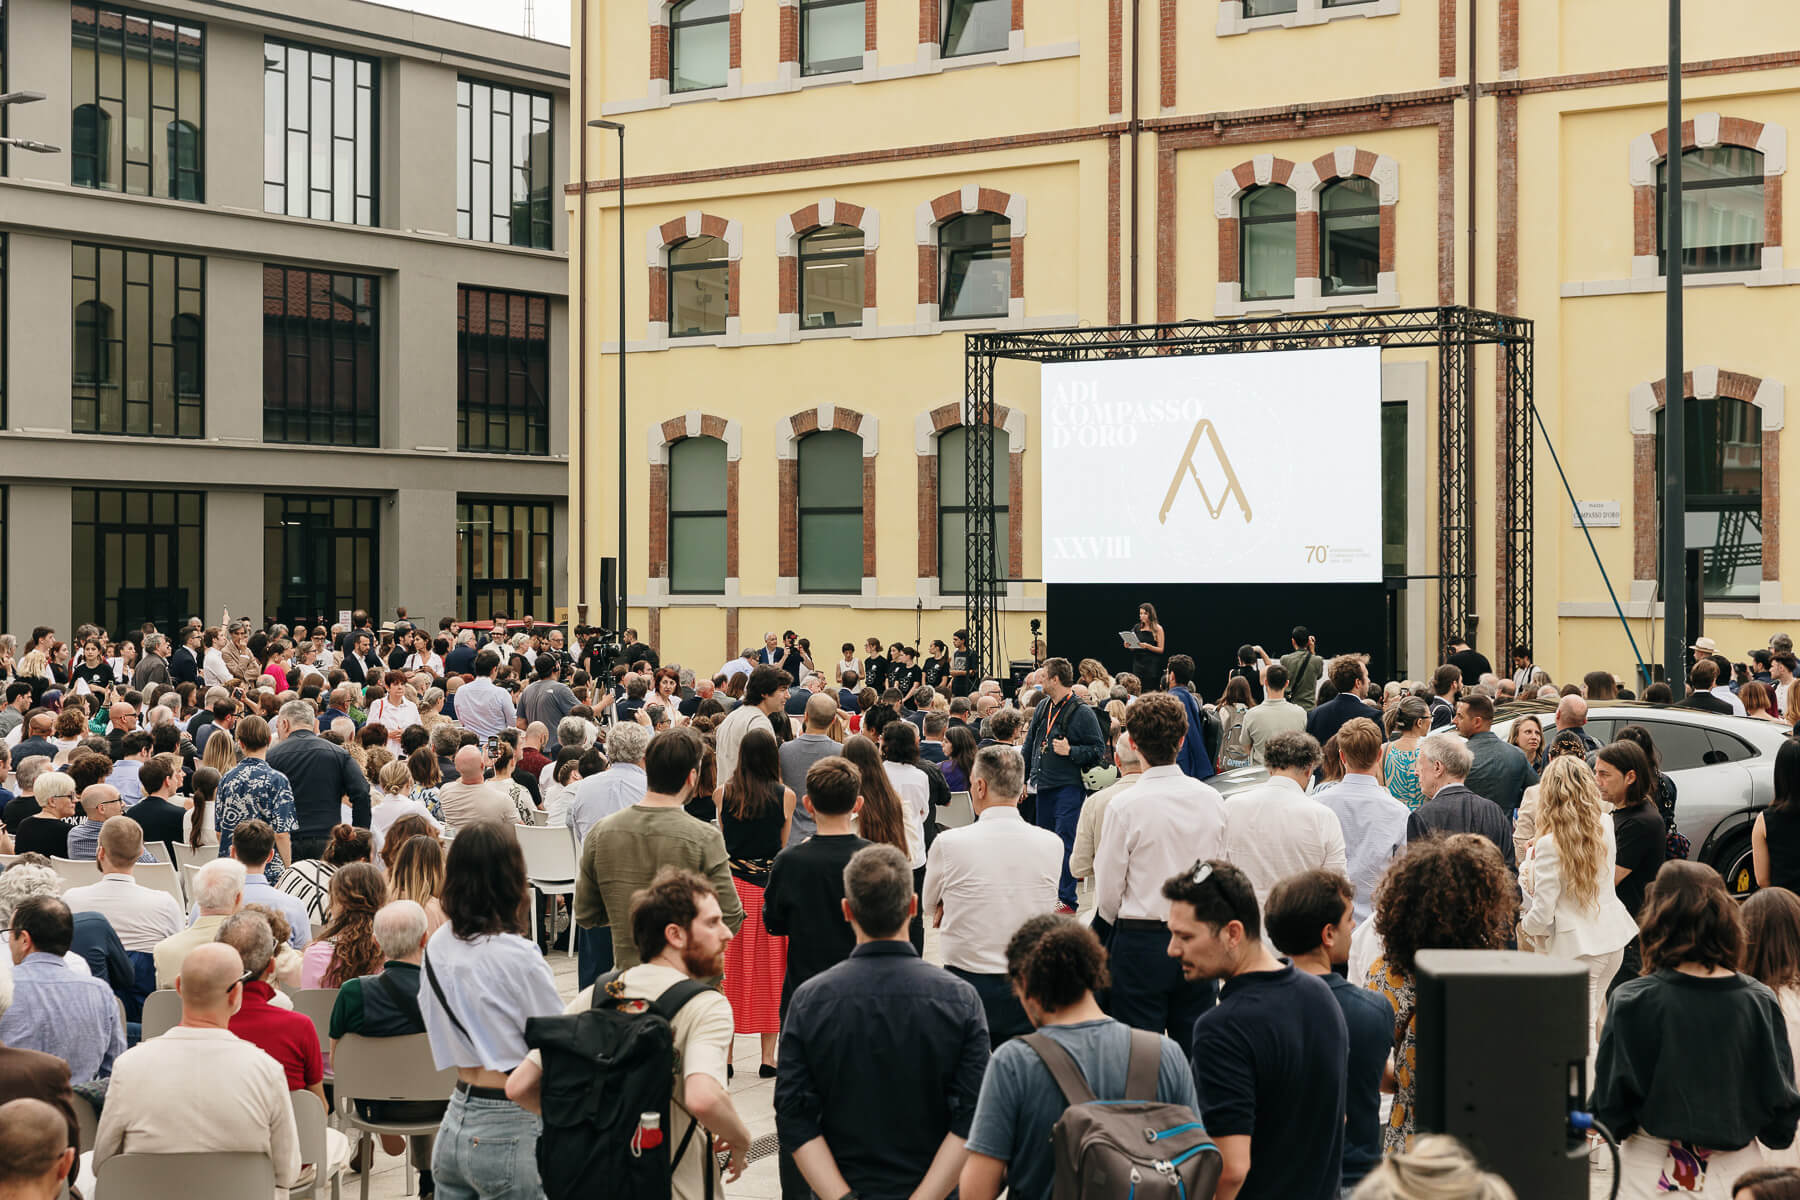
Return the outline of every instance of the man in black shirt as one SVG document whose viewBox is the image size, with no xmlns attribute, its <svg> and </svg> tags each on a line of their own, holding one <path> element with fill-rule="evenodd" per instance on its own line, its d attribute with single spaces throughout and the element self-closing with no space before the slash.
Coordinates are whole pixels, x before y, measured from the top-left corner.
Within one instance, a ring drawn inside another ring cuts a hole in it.
<svg viewBox="0 0 1800 1200">
<path fill-rule="evenodd" d="M 860 771 L 845 758 L 834 754 L 814 762 L 805 775 L 805 793 L 799 801 L 818 823 L 813 837 L 779 852 L 774 862 L 763 899 L 763 921 L 770 934 L 790 939 L 780 1005 L 784 1014 L 795 990 L 815 976 L 849 957 L 857 939 L 841 908 L 844 897 L 843 871 L 857 851 L 872 844 L 853 833 L 852 818 L 862 807 Z"/>
<path fill-rule="evenodd" d="M 1494 673 L 1490 662 L 1484 655 L 1472 649 L 1466 639 L 1456 638 L 1449 643 L 1449 652 L 1445 660 L 1448 664 L 1457 666 L 1465 682 L 1471 685 L 1478 684 L 1484 675 Z"/>
<path fill-rule="evenodd" d="M 647 662 L 652 672 L 661 667 L 659 652 L 653 647 L 638 640 L 638 632 L 634 629 L 628 628 L 622 631 L 621 640 L 624 649 L 618 660 L 629 665 L 640 661 Z"/>
<path fill-rule="evenodd" d="M 845 869 L 843 911 L 854 927 L 856 946 L 848 958 L 796 989 L 783 1024 L 775 1103 L 780 1144 L 792 1154 L 813 1194 L 824 1197 L 945 1195 L 954 1187 L 990 1051 L 981 998 L 972 985 L 921 959 L 908 940 L 908 924 L 918 905 L 906 856 L 885 843 L 859 849 Z"/>
<path fill-rule="evenodd" d="M 184 842 L 186 810 L 169 800 L 176 790 L 176 778 L 165 763 L 157 758 L 150 758 L 139 767 L 138 777 L 143 799 L 125 811 L 125 815 L 142 827 L 144 841 L 160 860 L 167 852 L 158 844 Z"/>
<path fill-rule="evenodd" d="M 958 630 L 953 635 L 954 650 L 951 655 L 949 673 L 952 697 L 966 697 L 973 693 L 976 683 L 974 657 L 970 649 L 968 630 Z"/>
<path fill-rule="evenodd" d="M 292 835 L 292 863 L 321 856 L 333 826 L 340 823 L 342 803 L 350 803 L 352 815 L 350 823 L 359 828 L 369 828 L 371 809 L 368 780 L 343 748 L 321 738 L 317 731 L 317 719 L 310 705 L 302 701 L 292 701 L 282 707 L 277 720 L 282 728 L 281 740 L 267 753 L 267 764 L 287 777 L 292 789 L 298 826 Z"/>
</svg>

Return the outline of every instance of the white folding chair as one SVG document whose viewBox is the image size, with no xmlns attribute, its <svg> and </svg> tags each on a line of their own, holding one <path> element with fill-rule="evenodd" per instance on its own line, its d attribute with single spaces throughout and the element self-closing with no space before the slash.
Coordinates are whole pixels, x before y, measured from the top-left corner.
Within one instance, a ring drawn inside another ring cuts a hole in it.
<svg viewBox="0 0 1800 1200">
<path fill-rule="evenodd" d="M 338 988 L 312 988 L 299 990 L 293 994 L 294 1011 L 309 1018 L 313 1022 L 322 1050 L 328 1050 L 330 1045 L 329 1031 L 330 1015 L 335 1005 Z"/>
<path fill-rule="evenodd" d="M 171 843 L 176 866 L 184 872 L 191 865 L 197 868 L 218 857 L 216 846 L 195 848 L 188 845 L 184 842 Z"/>
<path fill-rule="evenodd" d="M 71 1104 L 77 1120 L 78 1138 L 77 1154 L 84 1154 L 93 1149 L 97 1136 L 97 1115 L 90 1101 L 79 1092 L 71 1092 Z"/>
<path fill-rule="evenodd" d="M 139 885 L 164 892 L 172 896 L 185 911 L 189 901 L 182 880 L 178 875 L 176 867 L 171 864 L 159 862 L 150 864 L 139 863 L 133 870 L 133 877 Z"/>
<path fill-rule="evenodd" d="M 101 878 L 98 862 L 94 860 L 75 860 L 54 856 L 51 860 L 53 868 L 65 884 L 65 888 L 85 886 L 99 882 Z"/>
<path fill-rule="evenodd" d="M 11 866 L 17 861 L 20 856 L 16 854 L 0 854 L 0 870 Z"/>
<path fill-rule="evenodd" d="M 180 868 L 183 885 L 189 895 L 193 895 L 197 886 L 197 875 L 204 863 L 183 863 Z"/>
<path fill-rule="evenodd" d="M 447 1101 L 456 1085 L 456 1069 L 436 1070 L 426 1034 L 373 1039 L 350 1033 L 339 1040 L 335 1060 L 337 1073 L 333 1088 L 343 1123 L 361 1131 L 361 1142 L 366 1145 L 372 1134 L 419 1136 L 437 1131 L 439 1119 L 419 1121 L 385 1121 L 362 1117 L 355 1104 L 358 1100 L 380 1102 L 418 1102 Z M 362 1172 L 360 1200 L 368 1200 L 370 1171 Z M 408 1182 L 406 1194 L 411 1194 L 411 1155 L 404 1154 Z"/>
<path fill-rule="evenodd" d="M 348 1162 L 332 1160 L 326 1110 L 314 1093 L 303 1089 L 290 1092 L 290 1101 L 293 1109 L 302 1164 L 313 1164 L 314 1171 L 310 1181 L 288 1190 L 289 1200 L 318 1196 L 320 1182 L 329 1179 L 333 1200 L 339 1200 L 341 1176 Z"/>
<path fill-rule="evenodd" d="M 141 1040 L 147 1040 L 161 1035 L 178 1024 L 183 1009 L 179 995 L 171 988 L 158 988 L 146 997 L 143 1007 L 141 1025 Z"/>
<path fill-rule="evenodd" d="M 574 891 L 577 860 L 570 834 L 563 828 L 516 824 L 515 829 L 525 862 L 528 882 L 534 889 L 531 902 L 533 937 L 538 927 L 537 894 L 541 891 L 547 896 L 572 895 Z M 573 924 L 571 920 L 570 950 L 573 955 Z"/>
<path fill-rule="evenodd" d="M 950 803 L 940 808 L 936 815 L 936 822 L 941 829 L 959 828 L 971 824 L 975 819 L 970 792 L 965 791 L 951 793 Z"/>
<path fill-rule="evenodd" d="M 272 1197 L 275 1189 L 275 1173 L 269 1155 L 241 1152 L 201 1152 L 161 1154 L 124 1153 L 109 1158 L 101 1165 L 97 1177 L 97 1196 L 105 1200 L 184 1200 L 189 1197 Z"/>
</svg>

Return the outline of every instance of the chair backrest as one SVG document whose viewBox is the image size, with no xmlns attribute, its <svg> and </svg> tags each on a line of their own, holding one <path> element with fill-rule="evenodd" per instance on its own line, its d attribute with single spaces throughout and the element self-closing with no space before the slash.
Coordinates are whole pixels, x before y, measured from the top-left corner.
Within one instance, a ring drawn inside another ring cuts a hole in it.
<svg viewBox="0 0 1800 1200">
<path fill-rule="evenodd" d="M 315 1165 L 312 1181 L 304 1186 L 290 1189 L 288 1193 L 289 1200 L 318 1195 L 319 1179 L 328 1165 L 326 1125 L 327 1113 L 317 1096 L 308 1090 L 290 1091 L 290 1102 L 294 1114 L 297 1138 L 301 1161 Z"/>
<path fill-rule="evenodd" d="M 975 819 L 970 792 L 965 791 L 951 793 L 950 803 L 939 810 L 936 819 L 940 828 L 958 828 L 971 824 Z"/>
<path fill-rule="evenodd" d="M 179 995 L 171 988 L 159 988 L 146 996 L 143 1007 L 141 1039 L 146 1040 L 159 1036 L 178 1024 L 182 1013 L 182 1005 Z"/>
<path fill-rule="evenodd" d="M 293 996 L 294 1010 L 312 1021 L 316 1029 L 322 1051 L 328 1050 L 330 1045 L 329 1032 L 330 1017 L 338 992 L 338 988 L 313 988 L 298 990 Z"/>
<path fill-rule="evenodd" d="M 93 1148 L 97 1135 L 97 1115 L 91 1102 L 79 1092 L 71 1092 L 71 1103 L 77 1122 L 79 1144 L 77 1148 L 78 1154 L 85 1154 Z"/>
<path fill-rule="evenodd" d="M 51 865 L 67 887 L 79 887 L 97 883 L 102 878 L 97 860 L 82 861 L 53 856 Z"/>
<path fill-rule="evenodd" d="M 572 881 L 576 875 L 576 857 L 568 832 L 562 828 L 517 824 L 515 830 L 523 855 L 528 878 L 535 880 L 558 881 Z"/>
<path fill-rule="evenodd" d="M 531 824 L 535 827 L 546 827 L 548 816 L 547 811 L 540 809 L 534 809 L 531 814 L 532 818 Z"/>
<path fill-rule="evenodd" d="M 396 1037 L 372 1038 L 350 1033 L 340 1039 L 334 1059 L 334 1091 L 342 1104 L 357 1099 L 385 1101 L 431 1101 L 448 1099 L 456 1084 L 456 1069 L 436 1070 L 426 1033 Z"/>
<path fill-rule="evenodd" d="M 0 854 L 0 870 L 12 866 L 20 856 L 16 854 Z"/>
<path fill-rule="evenodd" d="M 197 875 L 204 863 L 183 863 L 180 868 L 183 886 L 190 896 L 194 894 L 197 886 Z"/>
<path fill-rule="evenodd" d="M 197 849 L 190 846 L 185 842 L 170 843 L 176 865 L 185 873 L 190 864 L 196 868 L 217 857 L 217 847 L 202 847 Z"/>
<path fill-rule="evenodd" d="M 185 910 L 188 901 L 183 882 L 172 864 L 159 862 L 152 864 L 138 864 L 133 871 L 133 877 L 139 885 L 161 891 L 171 895 Z"/>
<path fill-rule="evenodd" d="M 97 1195 L 104 1200 L 187 1200 L 191 1197 L 261 1197 L 274 1195 L 275 1173 L 269 1154 L 240 1152 L 208 1152 L 161 1154 L 124 1153 L 109 1158 L 98 1168 Z"/>
</svg>

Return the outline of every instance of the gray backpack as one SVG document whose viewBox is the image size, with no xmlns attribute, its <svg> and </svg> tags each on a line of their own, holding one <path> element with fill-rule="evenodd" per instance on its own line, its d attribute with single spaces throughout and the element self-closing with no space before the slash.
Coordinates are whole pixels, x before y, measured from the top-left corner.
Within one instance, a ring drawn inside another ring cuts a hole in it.
<svg viewBox="0 0 1800 1200">
<path fill-rule="evenodd" d="M 1053 1200 L 1211 1200 L 1222 1172 L 1222 1156 L 1191 1108 L 1156 1100 L 1161 1054 L 1161 1035 L 1132 1029 L 1125 1099 L 1097 1100 L 1077 1063 L 1059 1043 L 1039 1032 L 1020 1039 L 1040 1056 L 1069 1105 L 1052 1129 L 1055 1166 Z"/>
</svg>

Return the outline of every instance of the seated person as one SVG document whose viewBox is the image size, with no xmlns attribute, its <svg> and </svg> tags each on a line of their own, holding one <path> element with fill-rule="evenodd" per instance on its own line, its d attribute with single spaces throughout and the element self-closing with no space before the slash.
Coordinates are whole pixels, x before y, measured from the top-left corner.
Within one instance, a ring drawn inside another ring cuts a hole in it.
<svg viewBox="0 0 1800 1200">
<path fill-rule="evenodd" d="M 110 1075 L 114 1060 L 125 1050 L 125 1033 L 114 995 L 105 983 L 71 967 L 65 960 L 73 934 L 73 918 L 66 904 L 56 897 L 32 896 L 12 911 L 10 949 L 13 968 L 13 1003 L 0 1018 L 0 1043 L 55 1055 L 68 1063 L 72 1085 Z"/>
</svg>

